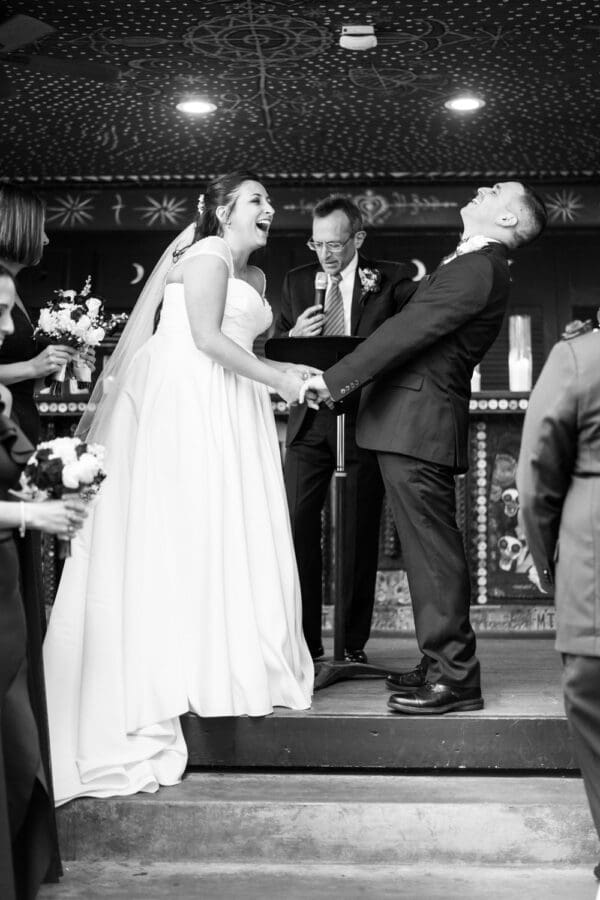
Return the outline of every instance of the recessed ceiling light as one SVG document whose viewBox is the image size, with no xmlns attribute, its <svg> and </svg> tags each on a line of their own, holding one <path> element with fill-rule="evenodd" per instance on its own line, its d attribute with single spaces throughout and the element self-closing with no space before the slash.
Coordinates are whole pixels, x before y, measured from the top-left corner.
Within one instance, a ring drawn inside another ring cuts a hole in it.
<svg viewBox="0 0 600 900">
<path fill-rule="evenodd" d="M 217 108 L 216 104 L 204 99 L 189 99 L 179 102 L 176 106 L 178 111 L 191 115 L 205 115 L 215 111 Z"/>
<path fill-rule="evenodd" d="M 444 106 L 448 109 L 459 112 L 469 112 L 477 110 L 481 108 L 485 105 L 485 101 L 481 98 L 465 94 L 456 96 L 444 102 Z"/>
</svg>

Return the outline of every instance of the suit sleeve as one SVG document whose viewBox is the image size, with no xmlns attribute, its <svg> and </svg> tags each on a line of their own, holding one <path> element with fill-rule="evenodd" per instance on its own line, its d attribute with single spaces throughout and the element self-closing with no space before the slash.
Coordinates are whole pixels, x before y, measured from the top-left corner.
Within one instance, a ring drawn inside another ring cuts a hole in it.
<svg viewBox="0 0 600 900">
<path fill-rule="evenodd" d="M 521 517 L 531 553 L 542 584 L 546 588 L 554 583 L 554 563 L 563 504 L 571 479 L 576 456 L 577 440 L 577 369 L 573 351 L 567 342 L 561 342 L 553 348 L 531 395 L 523 429 L 517 476 Z"/>
<path fill-rule="evenodd" d="M 395 304 L 395 310 L 397 314 L 406 304 L 416 291 L 419 285 L 419 281 L 413 281 L 412 277 L 408 271 L 409 266 L 401 266 L 399 271 L 397 280 L 395 280 L 393 291 L 393 296 Z"/>
<path fill-rule="evenodd" d="M 426 286 L 409 300 L 400 311 L 386 321 L 354 351 L 324 373 L 325 381 L 334 401 L 345 399 L 353 392 L 391 369 L 404 365 L 442 338 L 458 329 L 484 309 L 489 299 L 493 280 L 492 264 L 486 256 L 473 253 L 460 258 L 461 265 L 446 266 L 439 270 L 433 282 Z"/>
<path fill-rule="evenodd" d="M 295 321 L 293 317 L 290 281 L 290 272 L 285 275 L 281 293 L 281 308 L 276 320 L 274 332 L 274 337 L 289 337 L 289 331 L 293 328 Z"/>
</svg>

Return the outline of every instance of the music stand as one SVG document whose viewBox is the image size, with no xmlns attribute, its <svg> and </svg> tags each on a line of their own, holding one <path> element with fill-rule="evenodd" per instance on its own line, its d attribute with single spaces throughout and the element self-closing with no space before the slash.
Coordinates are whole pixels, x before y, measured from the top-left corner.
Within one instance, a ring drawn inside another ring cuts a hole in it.
<svg viewBox="0 0 600 900">
<path fill-rule="evenodd" d="M 334 610 L 334 652 L 333 661 L 325 661 L 315 666 L 315 691 L 339 681 L 359 677 L 385 677 L 393 671 L 369 664 L 358 663 L 344 660 L 347 585 L 344 558 L 345 504 L 346 475 L 345 464 L 345 413 L 338 413 L 337 420 L 336 465 L 333 482 L 333 521 L 335 538 L 334 545 L 333 584 Z M 325 336 L 314 338 L 272 338 L 265 343 L 265 356 L 276 361 L 309 365 L 324 370 L 332 366 L 359 345 L 364 338 L 350 336 Z"/>
</svg>

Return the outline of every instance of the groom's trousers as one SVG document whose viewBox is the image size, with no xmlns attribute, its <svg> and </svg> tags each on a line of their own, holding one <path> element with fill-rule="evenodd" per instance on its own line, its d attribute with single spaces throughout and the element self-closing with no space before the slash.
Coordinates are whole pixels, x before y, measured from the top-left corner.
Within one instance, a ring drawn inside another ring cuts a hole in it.
<svg viewBox="0 0 600 900">
<path fill-rule="evenodd" d="M 462 535 L 456 523 L 455 474 L 451 468 L 400 454 L 379 452 L 377 456 L 399 536 L 412 602 L 418 644 L 428 664 L 427 680 L 460 687 L 478 687 L 480 683 L 480 666 L 475 654 L 476 640 L 469 619 L 471 588 Z"/>
</svg>

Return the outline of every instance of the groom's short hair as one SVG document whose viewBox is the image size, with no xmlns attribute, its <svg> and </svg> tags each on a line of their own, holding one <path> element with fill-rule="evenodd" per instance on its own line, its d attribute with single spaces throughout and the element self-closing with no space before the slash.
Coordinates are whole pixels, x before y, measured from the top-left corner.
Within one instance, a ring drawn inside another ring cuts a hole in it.
<svg viewBox="0 0 600 900">
<path fill-rule="evenodd" d="M 538 237 L 546 227 L 548 216 L 544 202 L 536 191 L 528 185 L 521 182 L 523 193 L 519 199 L 518 222 L 513 232 L 514 238 L 513 247 L 519 247 L 529 243 Z"/>
<path fill-rule="evenodd" d="M 342 194 L 335 193 L 328 196 L 317 203 L 313 210 L 313 218 L 323 218 L 336 211 L 340 211 L 344 213 L 348 219 L 351 227 L 352 235 L 364 229 L 364 224 L 362 215 L 357 205 L 348 197 Z"/>
</svg>

